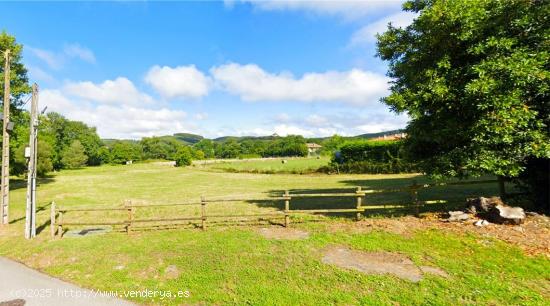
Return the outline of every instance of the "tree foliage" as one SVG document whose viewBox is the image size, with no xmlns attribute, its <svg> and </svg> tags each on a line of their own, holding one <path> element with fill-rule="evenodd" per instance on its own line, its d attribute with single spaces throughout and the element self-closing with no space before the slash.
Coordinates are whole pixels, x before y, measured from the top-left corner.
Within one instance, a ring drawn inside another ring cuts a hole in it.
<svg viewBox="0 0 550 306">
<path fill-rule="evenodd" d="M 3 86 L 0 86 L 0 94 L 3 102 L 4 92 L 4 66 L 5 64 L 4 51 L 10 49 L 10 87 L 11 103 L 15 110 L 24 102 L 20 99 L 25 95 L 31 92 L 31 88 L 28 81 L 27 71 L 22 62 L 22 55 L 23 45 L 17 43 L 15 38 L 4 31 L 0 32 L 0 82 Z"/>
<path fill-rule="evenodd" d="M 442 176 L 461 176 L 488 173 L 509 177 L 515 177 L 524 174 L 529 163 L 538 160 L 548 160 L 550 156 L 549 126 L 550 122 L 550 56 L 550 2 L 538 0 L 529 1 L 521 0 L 498 1 L 494 0 L 419 0 L 406 2 L 403 9 L 419 13 L 413 23 L 405 28 L 396 28 L 390 25 L 387 31 L 378 37 L 378 56 L 389 62 L 389 76 L 393 78 L 390 95 L 382 100 L 396 112 L 407 112 L 412 119 L 407 128 L 408 138 L 405 144 L 412 157 L 420 161 L 423 169 L 429 173 Z M 548 177 L 548 169 L 543 169 Z"/>
<path fill-rule="evenodd" d="M 174 160 L 175 156 L 178 151 L 185 144 L 173 138 L 159 137 L 146 137 L 140 141 L 143 151 L 145 159 L 159 159 Z"/>
<path fill-rule="evenodd" d="M 142 154 L 143 156 L 143 151 L 141 146 L 138 142 L 134 141 L 116 141 L 111 147 L 108 156 L 109 163 L 116 164 L 123 164 L 129 161 L 136 161 L 141 160 Z"/>
<path fill-rule="evenodd" d="M 177 153 L 176 154 L 175 159 L 177 168 L 178 167 L 187 166 L 191 165 L 193 158 L 190 147 L 186 146 L 184 146 L 179 148 Z"/>
<path fill-rule="evenodd" d="M 64 167 L 70 169 L 75 168 L 79 168 L 85 165 L 89 157 L 85 153 L 85 149 L 79 140 L 74 140 L 62 153 L 62 157 L 61 161 Z"/>
</svg>

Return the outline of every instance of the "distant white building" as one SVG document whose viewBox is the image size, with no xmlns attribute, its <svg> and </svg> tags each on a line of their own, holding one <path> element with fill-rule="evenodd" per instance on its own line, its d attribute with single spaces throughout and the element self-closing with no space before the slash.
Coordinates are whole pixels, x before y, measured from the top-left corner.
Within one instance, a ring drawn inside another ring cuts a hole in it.
<svg viewBox="0 0 550 306">
<path fill-rule="evenodd" d="M 306 143 L 306 145 L 308 149 L 308 155 L 317 154 L 319 153 L 319 151 L 322 147 L 321 145 L 314 143 Z"/>
<path fill-rule="evenodd" d="M 407 134 L 405 133 L 397 133 L 395 134 L 385 134 L 382 136 L 378 136 L 380 137 L 375 138 L 375 140 L 398 140 L 406 138 Z"/>
</svg>

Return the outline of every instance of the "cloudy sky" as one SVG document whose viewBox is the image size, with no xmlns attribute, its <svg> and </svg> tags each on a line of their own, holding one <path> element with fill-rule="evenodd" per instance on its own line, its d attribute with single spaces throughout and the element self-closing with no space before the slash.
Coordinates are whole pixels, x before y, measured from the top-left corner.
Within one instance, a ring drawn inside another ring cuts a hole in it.
<svg viewBox="0 0 550 306">
<path fill-rule="evenodd" d="M 407 116 L 393 114 L 378 100 L 388 93 L 388 79 L 385 75 L 386 64 L 375 56 L 375 34 L 384 30 L 389 21 L 400 27 L 409 24 L 414 16 L 401 11 L 401 1 L 282 1 L 236 0 L 216 2 L 111 2 L 0 3 L 0 11 L 9 12 L 2 17 L 0 28 L 15 36 L 24 46 L 24 59 L 31 81 L 40 84 L 40 105 L 96 127 L 102 138 L 130 138 L 188 132 L 214 137 L 229 135 L 301 134 L 305 136 L 353 135 L 399 128 L 406 126 Z"/>
</svg>

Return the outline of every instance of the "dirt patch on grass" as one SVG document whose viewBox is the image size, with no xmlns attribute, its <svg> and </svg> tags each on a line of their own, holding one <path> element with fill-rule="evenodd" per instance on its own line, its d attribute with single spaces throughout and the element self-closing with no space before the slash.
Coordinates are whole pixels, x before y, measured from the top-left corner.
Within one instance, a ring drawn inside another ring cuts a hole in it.
<svg viewBox="0 0 550 306">
<path fill-rule="evenodd" d="M 268 228 L 262 228 L 257 231 L 264 237 L 268 239 L 285 240 L 294 240 L 305 239 L 309 237 L 309 233 L 298 229 L 289 228 L 275 227 Z"/>
<path fill-rule="evenodd" d="M 439 214 L 433 213 L 428 214 L 424 214 L 419 218 L 410 216 L 395 218 L 385 218 L 381 219 L 375 218 L 368 218 L 358 222 L 340 223 L 331 224 L 328 229 L 334 232 L 344 231 L 355 233 L 367 233 L 374 230 L 380 230 L 409 237 L 418 231 L 434 229 L 460 234 L 469 233 L 473 233 L 477 234 L 484 240 L 484 238 L 495 238 L 510 243 L 519 247 L 528 255 L 543 255 L 550 258 L 550 218 L 542 215 L 528 215 L 523 224 L 519 225 L 511 225 L 491 224 L 481 227 L 473 225 L 477 219 L 473 219 L 465 222 L 442 222 Z"/>
<path fill-rule="evenodd" d="M 334 246 L 326 249 L 322 259 L 322 263 L 335 265 L 342 268 L 359 271 L 368 274 L 391 274 L 396 276 L 414 282 L 419 282 L 422 278 L 422 271 L 406 256 L 398 253 L 382 252 L 366 252 L 354 250 L 339 246 Z"/>
<path fill-rule="evenodd" d="M 419 266 L 420 270 L 425 274 L 431 274 L 445 278 L 447 278 L 449 277 L 448 273 L 441 269 L 437 267 L 429 266 Z"/>
</svg>

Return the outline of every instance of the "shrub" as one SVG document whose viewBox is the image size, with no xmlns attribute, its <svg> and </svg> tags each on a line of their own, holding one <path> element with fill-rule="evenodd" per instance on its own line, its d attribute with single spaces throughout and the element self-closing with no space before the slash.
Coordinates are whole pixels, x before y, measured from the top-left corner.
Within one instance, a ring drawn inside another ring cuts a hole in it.
<svg viewBox="0 0 550 306">
<path fill-rule="evenodd" d="M 178 167 L 187 166 L 191 165 L 193 157 L 193 156 L 189 148 L 190 147 L 184 146 L 186 147 L 181 147 L 176 154 L 176 158 L 175 159 L 177 168 Z"/>
<path fill-rule="evenodd" d="M 356 141 L 345 143 L 333 157 L 331 165 L 332 170 L 337 170 L 341 172 L 352 173 L 372 173 L 376 174 L 391 173 L 416 172 L 418 167 L 406 159 L 402 141 L 364 141 Z"/>
</svg>

